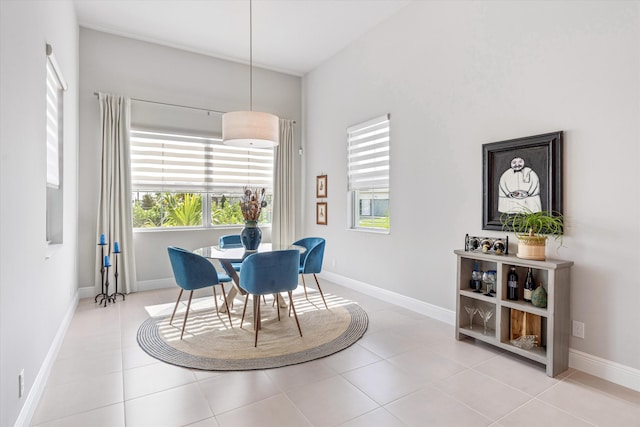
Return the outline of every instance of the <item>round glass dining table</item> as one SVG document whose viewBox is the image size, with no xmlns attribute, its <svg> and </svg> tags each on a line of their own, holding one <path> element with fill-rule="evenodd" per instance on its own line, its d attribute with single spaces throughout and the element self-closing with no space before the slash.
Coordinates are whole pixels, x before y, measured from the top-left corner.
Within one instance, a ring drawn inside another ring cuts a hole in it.
<svg viewBox="0 0 640 427">
<path fill-rule="evenodd" d="M 247 257 L 255 253 L 261 253 L 279 250 L 298 249 L 302 254 L 306 251 L 305 247 L 296 245 L 286 244 L 281 245 L 269 243 L 261 243 L 256 251 L 248 251 L 243 247 L 221 248 L 218 246 L 209 246 L 203 247 L 193 250 L 193 252 L 206 258 L 218 260 L 232 280 L 233 287 L 227 295 L 227 299 L 232 301 L 238 293 L 245 296 L 247 292 L 240 288 L 240 282 L 238 274 L 233 267 L 232 263 L 242 262 Z M 282 307 L 286 307 L 286 303 L 284 303 L 284 298 L 279 298 Z M 223 306 L 221 311 L 226 310 Z"/>
</svg>

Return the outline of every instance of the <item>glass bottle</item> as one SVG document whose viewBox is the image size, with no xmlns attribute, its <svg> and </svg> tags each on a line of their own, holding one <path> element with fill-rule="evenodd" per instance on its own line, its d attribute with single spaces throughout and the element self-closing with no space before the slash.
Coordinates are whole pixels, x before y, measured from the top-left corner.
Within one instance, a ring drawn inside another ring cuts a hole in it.
<svg viewBox="0 0 640 427">
<path fill-rule="evenodd" d="M 518 275 L 516 271 L 515 266 L 511 266 L 508 274 L 507 287 L 507 299 L 512 300 L 518 300 Z"/>
<path fill-rule="evenodd" d="M 505 254 L 505 246 L 504 242 L 500 239 L 497 239 L 494 243 L 493 245 L 495 252 L 496 255 L 502 255 L 504 252 Z"/>
<path fill-rule="evenodd" d="M 478 293 L 481 292 L 482 283 L 481 280 L 482 276 L 482 272 L 480 271 L 478 265 L 478 264 L 477 260 L 474 264 L 474 269 L 472 272 L 472 276 L 470 282 L 470 286 L 474 291 Z"/>
<path fill-rule="evenodd" d="M 535 289 L 535 282 L 532 273 L 532 269 L 528 268 L 527 274 L 525 280 L 523 288 L 524 290 L 524 301 L 527 302 L 531 303 L 532 301 L 532 294 Z"/>
</svg>

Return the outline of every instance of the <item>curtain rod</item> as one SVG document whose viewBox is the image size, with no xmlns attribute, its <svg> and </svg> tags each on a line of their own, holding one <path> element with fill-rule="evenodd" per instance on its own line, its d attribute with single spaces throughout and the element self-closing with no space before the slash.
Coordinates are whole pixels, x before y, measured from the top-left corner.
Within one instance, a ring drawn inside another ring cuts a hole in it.
<svg viewBox="0 0 640 427">
<path fill-rule="evenodd" d="M 147 100 L 143 99 L 131 98 L 132 101 L 142 102 L 167 106 L 189 109 L 203 111 L 210 113 L 224 114 L 227 112 L 210 109 L 182 105 L 155 101 Z M 92 93 L 97 97 L 99 96 L 99 92 Z M 292 122 L 296 125 L 296 120 Z"/>
</svg>

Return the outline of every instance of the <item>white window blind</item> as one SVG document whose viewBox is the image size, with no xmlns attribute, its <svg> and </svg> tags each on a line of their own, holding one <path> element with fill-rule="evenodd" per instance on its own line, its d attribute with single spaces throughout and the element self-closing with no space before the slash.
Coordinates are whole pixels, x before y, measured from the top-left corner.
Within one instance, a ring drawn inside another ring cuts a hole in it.
<svg viewBox="0 0 640 427">
<path fill-rule="evenodd" d="M 63 84 L 59 79 L 50 56 L 47 62 L 46 95 L 46 121 L 47 185 L 52 188 L 59 188 L 60 182 L 59 159 L 60 153 L 59 146 L 61 139 L 62 99 Z"/>
<path fill-rule="evenodd" d="M 389 188 L 389 164 L 390 154 L 389 135 L 390 125 L 389 114 L 382 116 L 357 125 L 352 126 L 347 129 L 348 137 L 348 186 L 350 191 L 362 189 L 383 188 Z"/>
<path fill-rule="evenodd" d="M 273 149 L 241 148 L 223 145 L 220 138 L 132 129 L 131 134 L 132 190 L 137 191 L 185 192 L 241 193 L 244 186 L 265 188 L 269 191 L 273 185 Z"/>
</svg>

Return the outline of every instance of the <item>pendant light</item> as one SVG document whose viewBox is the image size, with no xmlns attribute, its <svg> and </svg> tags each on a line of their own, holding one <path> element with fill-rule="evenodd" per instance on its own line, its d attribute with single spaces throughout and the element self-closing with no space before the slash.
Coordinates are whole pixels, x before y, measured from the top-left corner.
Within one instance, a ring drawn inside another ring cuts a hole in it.
<svg viewBox="0 0 640 427">
<path fill-rule="evenodd" d="M 250 11 L 250 79 L 249 85 L 250 95 L 250 111 L 238 111 L 226 113 L 222 116 L 222 128 L 223 144 L 242 147 L 263 148 L 273 147 L 279 144 L 279 120 L 277 116 L 267 113 L 253 111 L 252 92 L 253 69 L 252 52 L 252 0 L 249 1 Z"/>
</svg>

